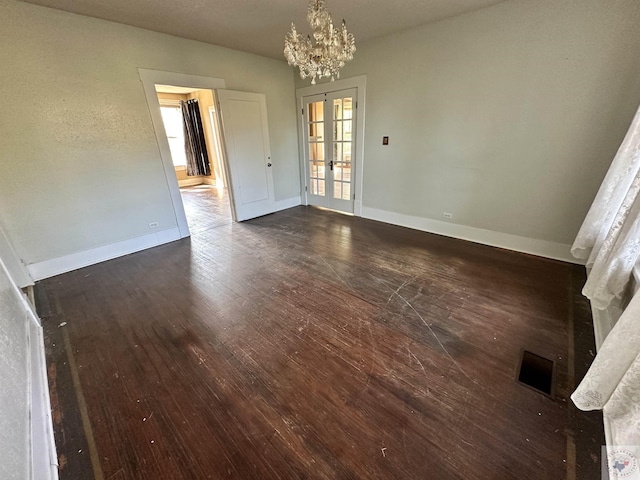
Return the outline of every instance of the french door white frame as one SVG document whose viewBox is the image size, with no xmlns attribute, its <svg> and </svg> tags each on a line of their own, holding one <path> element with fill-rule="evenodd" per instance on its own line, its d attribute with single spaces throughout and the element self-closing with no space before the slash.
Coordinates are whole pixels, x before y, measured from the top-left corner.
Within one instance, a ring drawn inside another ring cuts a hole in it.
<svg viewBox="0 0 640 480">
<path fill-rule="evenodd" d="M 353 183 L 355 197 L 354 204 L 354 216 L 362 216 L 363 169 L 364 165 L 364 139 L 366 84 L 366 75 L 345 79 L 296 89 L 298 112 L 300 175 L 302 200 L 305 205 L 309 205 L 308 196 L 309 192 L 304 189 L 307 185 L 307 171 L 308 167 L 306 162 L 304 134 L 306 126 L 306 119 L 304 115 L 304 97 L 344 90 L 357 88 L 357 100 L 355 142 L 356 149 L 355 154 L 355 173 Z"/>
</svg>

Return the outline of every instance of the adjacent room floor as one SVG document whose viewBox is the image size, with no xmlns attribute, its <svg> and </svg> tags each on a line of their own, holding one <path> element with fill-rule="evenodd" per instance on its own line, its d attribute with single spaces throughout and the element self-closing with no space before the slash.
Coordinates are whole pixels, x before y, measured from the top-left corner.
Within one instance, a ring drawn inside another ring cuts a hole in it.
<svg viewBox="0 0 640 480">
<path fill-rule="evenodd" d="M 601 416 L 576 412 L 567 398 L 594 353 L 588 303 L 578 294 L 585 277 L 580 267 L 307 207 L 298 207 L 243 223 L 189 218 L 193 237 L 48 279 L 37 285 L 38 309 L 43 318 L 61 479 L 353 479 L 519 479 L 600 478 Z M 553 399 L 514 381 L 523 347 L 556 361 L 556 395 Z M 196 188 L 186 191 L 185 207 L 206 217 L 218 202 L 214 189 Z"/>
<path fill-rule="evenodd" d="M 179 188 L 180 190 L 191 235 L 197 237 L 210 229 L 226 225 L 230 225 L 232 222 L 231 207 L 227 190 L 223 188 L 218 188 L 214 186 L 204 184 L 196 186 Z"/>
</svg>

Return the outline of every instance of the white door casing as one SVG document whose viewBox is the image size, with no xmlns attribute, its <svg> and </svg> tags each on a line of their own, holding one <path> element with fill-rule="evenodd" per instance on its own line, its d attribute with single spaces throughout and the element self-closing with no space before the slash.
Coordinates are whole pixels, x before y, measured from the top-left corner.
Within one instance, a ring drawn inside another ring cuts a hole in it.
<svg viewBox="0 0 640 480">
<path fill-rule="evenodd" d="M 266 104 L 266 96 L 262 94 L 224 90 L 216 90 L 216 96 L 219 103 L 220 124 L 222 131 L 221 136 L 226 153 L 224 157 L 233 213 L 235 221 L 241 221 L 272 213 L 276 210 Z"/>
<path fill-rule="evenodd" d="M 209 106 L 209 115 L 212 128 L 210 133 L 212 137 L 212 145 L 214 145 L 216 160 L 216 188 L 227 188 L 226 172 L 223 166 L 223 156 L 221 143 L 220 139 L 221 135 L 219 125 L 219 116 L 214 106 Z"/>
<path fill-rule="evenodd" d="M 138 68 L 139 75 L 142 83 L 157 141 L 164 172 L 179 231 L 182 238 L 190 236 L 189 229 L 172 158 L 161 115 L 160 107 L 155 85 L 168 85 L 213 90 L 226 87 L 225 81 L 221 78 L 207 77 L 177 73 Z"/>
<path fill-rule="evenodd" d="M 34 282 L 22 260 L 18 256 L 11 242 L 0 224 L 0 258 L 6 267 L 10 276 L 17 286 L 21 288 L 34 285 Z"/>
</svg>

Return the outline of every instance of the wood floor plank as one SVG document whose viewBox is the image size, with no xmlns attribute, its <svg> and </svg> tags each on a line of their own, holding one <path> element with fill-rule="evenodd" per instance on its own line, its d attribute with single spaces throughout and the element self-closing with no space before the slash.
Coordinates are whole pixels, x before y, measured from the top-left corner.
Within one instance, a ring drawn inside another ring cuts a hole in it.
<svg viewBox="0 0 640 480">
<path fill-rule="evenodd" d="M 585 275 L 581 267 L 307 207 L 298 207 L 240 224 L 231 223 L 226 196 L 205 186 L 182 189 L 192 237 L 46 280 L 36 286 L 44 323 L 52 398 L 55 402 L 57 447 L 65 461 L 60 470 L 61 480 L 101 478 L 162 480 L 235 478 L 246 479 L 550 479 L 567 478 L 567 437 L 589 436 L 589 445 L 577 444 L 580 478 L 599 478 L 599 465 L 588 465 L 602 436 L 597 420 L 588 422 L 588 433 L 575 430 L 585 416 L 570 409 L 568 397 L 577 379 L 570 372 L 568 331 L 579 335 L 581 356 L 593 341 L 587 302 L 577 293 Z M 547 397 L 514 381 L 522 347 L 556 361 L 556 398 Z M 97 452 L 93 468 L 81 419 L 76 414 L 78 388 L 86 403 Z M 70 357 L 77 368 L 78 386 L 68 372 Z"/>
</svg>

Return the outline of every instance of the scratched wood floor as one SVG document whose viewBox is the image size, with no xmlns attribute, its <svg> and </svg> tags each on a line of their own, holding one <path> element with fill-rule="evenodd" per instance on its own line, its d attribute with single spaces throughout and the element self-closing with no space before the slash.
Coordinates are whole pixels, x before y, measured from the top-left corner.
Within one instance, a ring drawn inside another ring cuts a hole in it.
<svg viewBox="0 0 640 480">
<path fill-rule="evenodd" d="M 566 399 L 576 382 L 571 334 L 578 328 L 587 352 L 591 341 L 588 304 L 578 294 L 585 275 L 580 267 L 311 208 L 298 207 L 240 224 L 230 222 L 213 189 L 184 190 L 193 237 L 58 276 L 37 284 L 38 309 L 43 319 L 61 479 L 319 479 L 554 479 L 599 476 L 598 457 L 575 455 L 576 415 Z M 521 348 L 530 349 L 557 361 L 556 398 L 549 398 L 514 381 Z M 598 418 L 594 416 L 595 434 L 588 440 L 599 453 Z"/>
</svg>

